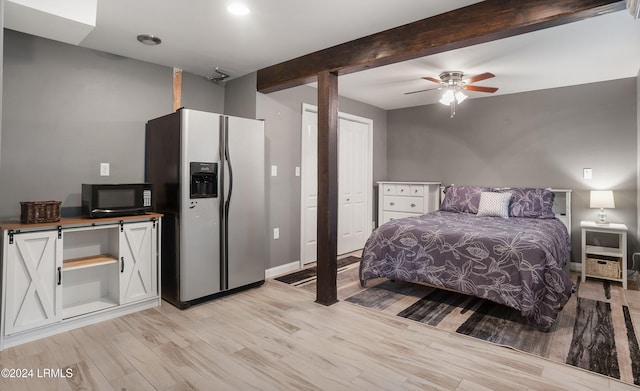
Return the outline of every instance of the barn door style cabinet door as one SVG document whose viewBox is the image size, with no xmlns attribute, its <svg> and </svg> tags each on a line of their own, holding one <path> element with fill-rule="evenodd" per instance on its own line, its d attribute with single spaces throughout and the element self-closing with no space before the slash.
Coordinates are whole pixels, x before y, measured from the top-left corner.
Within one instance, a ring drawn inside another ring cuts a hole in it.
<svg viewBox="0 0 640 391">
<path fill-rule="evenodd" d="M 159 213 L 149 215 L 99 219 L 71 219 L 49 224 L 25 225 L 18 224 L 2 225 L 3 271 L 1 348 L 7 347 L 88 324 L 159 305 L 160 297 L 158 288 L 160 255 L 158 251 L 161 221 Z"/>
<path fill-rule="evenodd" d="M 132 223 L 124 226 L 121 236 L 120 247 L 120 303 L 123 304 L 158 295 L 157 280 L 153 277 L 157 275 L 156 263 L 152 261 L 156 258 L 156 250 L 157 246 L 155 240 L 157 236 L 153 225 L 146 223 Z"/>
<path fill-rule="evenodd" d="M 61 296 L 61 273 L 62 263 L 60 239 L 57 232 L 45 231 L 10 236 L 4 250 L 4 258 L 12 261 L 6 262 L 5 283 L 4 317 L 5 333 L 10 334 L 50 324 L 60 320 L 62 307 Z"/>
</svg>

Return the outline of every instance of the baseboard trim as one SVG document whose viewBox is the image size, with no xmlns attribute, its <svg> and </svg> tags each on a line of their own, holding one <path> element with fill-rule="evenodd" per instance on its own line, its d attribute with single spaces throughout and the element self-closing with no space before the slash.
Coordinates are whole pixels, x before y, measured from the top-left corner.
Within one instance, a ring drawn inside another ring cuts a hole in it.
<svg viewBox="0 0 640 391">
<path fill-rule="evenodd" d="M 300 269 L 300 263 L 299 261 L 295 261 L 290 263 L 278 266 L 272 268 L 266 269 L 265 274 L 265 278 L 270 278 L 275 276 L 293 271 Z"/>
</svg>

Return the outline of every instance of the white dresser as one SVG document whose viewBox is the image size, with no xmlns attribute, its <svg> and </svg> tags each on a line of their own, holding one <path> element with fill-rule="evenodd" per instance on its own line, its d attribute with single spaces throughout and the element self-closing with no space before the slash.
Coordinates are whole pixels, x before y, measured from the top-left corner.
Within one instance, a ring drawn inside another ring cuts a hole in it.
<svg viewBox="0 0 640 391">
<path fill-rule="evenodd" d="M 378 182 L 379 188 L 379 197 L 378 226 L 395 219 L 420 215 L 437 210 L 440 202 L 440 182 Z"/>
</svg>

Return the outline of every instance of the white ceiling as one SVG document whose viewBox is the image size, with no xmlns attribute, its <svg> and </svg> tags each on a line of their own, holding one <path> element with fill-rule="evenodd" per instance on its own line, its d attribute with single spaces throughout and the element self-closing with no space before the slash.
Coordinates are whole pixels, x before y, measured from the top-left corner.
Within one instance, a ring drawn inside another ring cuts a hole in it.
<svg viewBox="0 0 640 391">
<path fill-rule="evenodd" d="M 334 0 L 312 1 L 290 0 L 244 0 L 251 10 L 249 15 L 238 17 L 228 14 L 225 8 L 232 0 L 97 0 L 96 26 L 79 42 L 80 46 L 180 69 L 203 76 L 214 76 L 214 68 L 218 67 L 235 78 L 265 67 L 364 36 L 478 2 L 473 0 L 435 0 L 431 1 L 403 0 Z M 429 88 L 437 85 L 420 79 L 424 76 L 437 77 L 442 70 L 459 70 L 470 76 L 478 73 L 491 72 L 497 76 L 476 84 L 498 87 L 497 95 L 637 76 L 640 65 L 640 20 L 635 20 L 625 10 L 575 23 L 348 75 L 339 77 L 339 91 L 342 95 L 386 109 L 423 105 L 436 102 L 439 97 L 437 90 L 405 96 L 405 92 Z M 163 39 L 160 46 L 146 46 L 136 40 L 137 34 L 153 34 Z M 11 13 L 6 12 L 5 26 L 11 27 Z M 490 95 L 470 91 L 470 98 Z M 28 26 L 19 29 L 32 34 L 42 28 L 30 30 Z"/>
</svg>

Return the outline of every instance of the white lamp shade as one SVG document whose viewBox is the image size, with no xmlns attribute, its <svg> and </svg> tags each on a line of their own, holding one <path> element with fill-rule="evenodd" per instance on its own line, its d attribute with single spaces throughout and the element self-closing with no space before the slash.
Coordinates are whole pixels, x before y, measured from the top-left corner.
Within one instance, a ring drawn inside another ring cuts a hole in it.
<svg viewBox="0 0 640 391">
<path fill-rule="evenodd" d="M 590 208 L 606 208 L 608 209 L 615 208 L 613 192 L 610 190 L 592 190 L 590 193 Z"/>
<path fill-rule="evenodd" d="M 455 99 L 454 92 L 450 89 L 448 89 L 443 95 L 440 101 L 439 102 L 445 105 L 447 105 L 451 104 L 454 100 Z"/>
<path fill-rule="evenodd" d="M 455 95 L 455 96 L 457 103 L 462 103 L 467 97 L 467 95 L 466 95 L 460 91 L 457 91 Z"/>
</svg>

